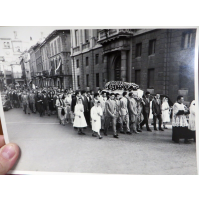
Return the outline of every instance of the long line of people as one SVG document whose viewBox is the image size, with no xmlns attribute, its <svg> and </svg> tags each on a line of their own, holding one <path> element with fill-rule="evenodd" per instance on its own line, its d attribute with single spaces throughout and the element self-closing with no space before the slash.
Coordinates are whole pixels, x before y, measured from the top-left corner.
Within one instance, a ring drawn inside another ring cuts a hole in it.
<svg viewBox="0 0 199 201">
<path fill-rule="evenodd" d="M 142 98 L 139 98 L 136 91 L 130 92 L 124 91 L 122 95 L 117 93 L 110 93 L 99 89 L 97 93 L 93 91 L 73 91 L 71 88 L 67 90 L 50 88 L 44 88 L 40 89 L 36 89 L 28 90 L 27 89 L 23 90 L 20 89 L 7 91 L 7 96 L 10 100 L 12 107 L 22 107 L 25 114 L 39 113 L 40 117 L 47 115 L 57 115 L 58 118 L 61 125 L 65 125 L 71 123 L 78 131 L 78 135 L 85 135 L 84 127 L 91 127 L 93 132 L 92 136 L 102 138 L 100 131 L 103 131 L 104 136 L 108 136 L 109 128 L 112 127 L 114 138 L 119 138 L 118 130 L 120 134 L 127 134 L 138 133 L 142 132 L 142 128 L 146 123 L 146 130 L 151 133 L 152 131 L 149 125 L 149 117 L 151 112 L 153 116 L 153 123 L 154 131 L 163 131 L 167 128 L 166 124 L 170 121 L 171 108 L 168 103 L 168 98 L 164 96 L 163 100 L 160 100 L 160 94 L 156 94 L 153 98 L 148 91 L 144 94 Z M 156 125 L 158 119 L 158 130 Z"/>
</svg>

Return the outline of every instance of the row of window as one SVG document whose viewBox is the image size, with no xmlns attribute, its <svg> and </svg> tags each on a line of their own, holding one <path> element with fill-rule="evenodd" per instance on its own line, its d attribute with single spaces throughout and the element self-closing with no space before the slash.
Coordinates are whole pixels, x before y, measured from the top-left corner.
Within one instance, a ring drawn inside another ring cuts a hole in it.
<svg viewBox="0 0 199 201">
<path fill-rule="evenodd" d="M 155 83 L 154 82 L 154 69 L 148 69 L 147 85 L 147 88 L 154 88 L 155 84 L 154 86 Z M 141 70 L 135 70 L 135 83 L 139 85 L 141 84 Z"/>
<path fill-rule="evenodd" d="M 99 73 L 96 73 L 96 87 L 99 87 L 99 83 L 100 85 L 99 80 Z M 89 74 L 87 74 L 86 77 L 86 86 L 89 87 Z M 81 76 L 77 75 L 77 85 L 80 86 L 80 77 Z"/>
<path fill-rule="evenodd" d="M 61 52 L 61 41 L 59 36 L 58 38 L 54 39 L 50 44 L 51 52 L 51 56 L 55 55 Z"/>
<path fill-rule="evenodd" d="M 84 40 L 81 42 L 85 43 L 89 42 L 90 37 L 89 33 L 89 29 L 84 29 L 83 31 L 82 29 L 80 34 L 80 31 L 81 30 L 76 30 L 74 31 L 75 33 L 75 39 L 74 43 L 75 41 L 74 47 L 79 46 L 80 42 L 79 40 L 81 36 L 81 40 Z M 99 30 L 97 29 L 91 30 L 93 31 L 93 35 L 95 38 L 99 38 L 98 37 Z"/>
<path fill-rule="evenodd" d="M 96 54 L 95 57 L 95 64 L 99 64 L 99 54 Z M 86 66 L 89 66 L 89 57 L 86 57 L 85 60 Z M 79 59 L 77 59 L 76 62 L 76 67 L 79 68 Z"/>
<path fill-rule="evenodd" d="M 150 88 L 154 88 L 154 69 L 148 69 L 148 74 L 147 87 Z M 135 83 L 139 85 L 141 84 L 141 70 L 135 70 Z M 96 73 L 96 87 L 99 87 L 100 83 L 99 80 L 100 82 L 99 77 L 99 73 Z M 89 76 L 91 75 L 87 74 L 86 77 L 86 86 L 89 87 Z M 81 76 L 77 75 L 77 85 L 80 86 L 80 77 Z"/>
<path fill-rule="evenodd" d="M 190 33 L 184 33 L 182 34 L 182 38 L 181 49 L 186 49 L 192 47 L 192 41 L 193 33 L 189 32 Z M 152 39 L 154 40 L 150 40 L 149 43 L 148 55 L 152 55 L 155 54 L 156 50 L 156 39 Z M 136 45 L 136 49 L 135 56 L 137 57 L 141 57 L 142 53 L 142 43 L 137 43 Z"/>
<path fill-rule="evenodd" d="M 156 50 L 156 39 L 152 39 L 154 40 L 150 40 L 149 43 L 148 55 L 152 55 L 155 54 Z M 141 57 L 142 53 L 142 43 L 138 43 L 137 45 L 136 43 L 136 57 Z"/>
</svg>

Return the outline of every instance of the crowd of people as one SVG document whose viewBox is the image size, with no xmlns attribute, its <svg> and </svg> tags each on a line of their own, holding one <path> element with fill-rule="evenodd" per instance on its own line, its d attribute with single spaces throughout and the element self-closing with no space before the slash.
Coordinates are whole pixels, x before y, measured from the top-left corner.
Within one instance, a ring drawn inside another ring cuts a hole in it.
<svg viewBox="0 0 199 201">
<path fill-rule="evenodd" d="M 116 93 L 110 93 L 107 91 L 99 89 L 97 93 L 93 91 L 87 91 L 81 90 L 73 91 L 72 88 L 68 89 L 40 88 L 36 88 L 34 89 L 11 89 L 6 91 L 7 99 L 9 99 L 12 107 L 23 108 L 23 112 L 28 115 L 32 113 L 39 113 L 40 117 L 47 115 L 56 115 L 61 125 L 73 124 L 73 127 L 77 129 L 79 135 L 85 135 L 85 131 L 84 128 L 88 127 L 92 127 L 92 136 L 102 138 L 100 131 L 103 131 L 104 136 L 107 136 L 109 132 L 109 128 L 112 127 L 114 138 L 119 138 L 118 133 L 131 135 L 133 133 L 139 134 L 143 130 L 143 126 L 146 125 L 146 131 L 153 132 L 149 125 L 149 116 L 151 112 L 153 116 L 153 125 L 154 131 L 163 131 L 168 128 L 166 124 L 170 122 L 171 112 L 172 114 L 172 124 L 173 128 L 172 135 L 172 140 L 179 143 L 179 139 L 183 138 L 185 143 L 189 143 L 190 136 L 187 131 L 188 129 L 195 132 L 195 112 L 193 116 L 195 110 L 187 108 L 183 103 L 184 100 L 182 96 L 177 96 L 177 101 L 173 106 L 169 106 L 167 97 L 160 98 L 160 93 L 153 96 L 148 91 L 140 98 L 138 95 L 137 91 L 128 92 L 124 90 L 122 94 Z M 187 115 L 191 116 L 188 124 Z M 195 105 L 194 100 L 191 105 L 191 106 Z M 156 125 L 158 119 L 158 129 Z"/>
</svg>

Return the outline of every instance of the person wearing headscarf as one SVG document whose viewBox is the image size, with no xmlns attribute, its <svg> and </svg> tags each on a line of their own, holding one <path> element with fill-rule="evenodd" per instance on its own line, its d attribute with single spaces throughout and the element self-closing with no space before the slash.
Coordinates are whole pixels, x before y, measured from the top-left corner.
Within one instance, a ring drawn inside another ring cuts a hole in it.
<svg viewBox="0 0 199 201">
<path fill-rule="evenodd" d="M 87 127 L 87 125 L 84 115 L 84 107 L 82 103 L 82 100 L 83 99 L 79 98 L 77 99 L 77 103 L 74 108 L 74 112 L 75 118 L 74 117 L 73 127 L 77 128 L 78 130 L 78 134 L 81 135 L 85 135 L 84 131 L 83 133 L 83 128 Z"/>
</svg>

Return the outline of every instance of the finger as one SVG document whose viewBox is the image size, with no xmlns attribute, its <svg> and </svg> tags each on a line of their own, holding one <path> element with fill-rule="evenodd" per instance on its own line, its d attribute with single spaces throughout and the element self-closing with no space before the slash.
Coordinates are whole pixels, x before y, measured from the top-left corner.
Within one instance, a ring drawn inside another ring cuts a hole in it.
<svg viewBox="0 0 199 201">
<path fill-rule="evenodd" d="M 0 135 L 0 148 L 5 145 L 4 136 L 2 135 Z"/>
<path fill-rule="evenodd" d="M 19 156 L 19 148 L 16 144 L 12 143 L 10 143 L 8 144 L 3 146 L 0 150 L 0 175 L 5 174 L 10 170 L 15 163 Z"/>
</svg>

